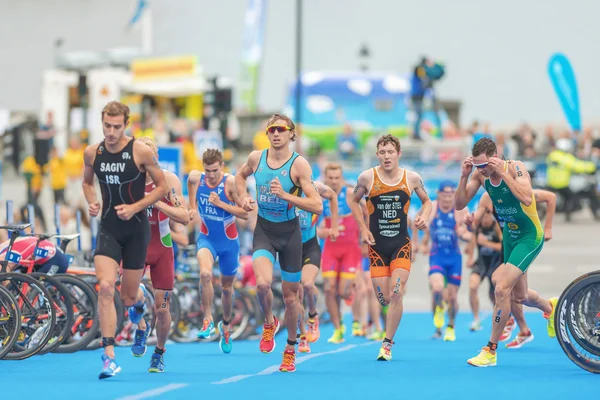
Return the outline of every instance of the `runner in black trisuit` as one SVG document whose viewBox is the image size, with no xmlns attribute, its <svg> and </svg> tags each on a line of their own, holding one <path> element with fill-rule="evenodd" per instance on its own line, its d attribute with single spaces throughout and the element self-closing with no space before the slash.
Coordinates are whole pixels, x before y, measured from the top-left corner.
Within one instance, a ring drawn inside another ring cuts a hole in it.
<svg viewBox="0 0 600 400">
<path fill-rule="evenodd" d="M 84 173 L 83 190 L 88 203 L 90 216 L 95 217 L 100 214 L 100 205 L 94 185 L 94 174 L 98 177 L 102 195 L 102 206 L 101 219 L 94 259 L 96 274 L 100 289 L 98 301 L 101 333 L 104 352 L 102 356 L 103 368 L 98 379 L 109 378 L 121 371 L 115 360 L 114 347 L 114 338 L 117 318 L 114 303 L 114 294 L 119 264 L 122 263 L 123 273 L 121 284 L 120 295 L 125 307 L 143 305 L 136 304 L 138 290 L 145 266 L 146 251 L 150 238 L 150 228 L 145 209 L 166 196 L 168 189 L 166 179 L 151 148 L 128 137 L 124 133 L 129 120 L 129 108 L 120 102 L 110 102 L 103 108 L 102 115 L 104 141 L 87 147 L 84 154 L 85 169 Z M 150 175 L 156 187 L 149 195 L 145 196 L 146 172 Z"/>
</svg>

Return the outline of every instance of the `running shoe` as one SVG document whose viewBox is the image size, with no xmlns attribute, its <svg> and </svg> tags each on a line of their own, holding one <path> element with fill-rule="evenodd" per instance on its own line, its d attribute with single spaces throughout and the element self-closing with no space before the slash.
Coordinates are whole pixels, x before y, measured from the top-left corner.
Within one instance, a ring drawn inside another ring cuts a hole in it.
<svg viewBox="0 0 600 400">
<path fill-rule="evenodd" d="M 307 336 L 305 335 L 301 335 L 298 347 L 298 351 L 301 353 L 310 353 L 309 341 L 307 340 Z"/>
<path fill-rule="evenodd" d="M 445 333 L 443 341 L 449 341 L 453 342 L 456 340 L 455 329 L 452 327 L 447 327 Z"/>
<path fill-rule="evenodd" d="M 558 299 L 557 297 L 554 297 L 548 300 L 550 301 L 552 308 L 550 314 L 543 313 L 543 317 L 547 319 L 548 326 L 547 324 L 547 329 L 549 337 L 553 338 L 556 337 L 554 319 L 556 307 L 557 307 Z"/>
<path fill-rule="evenodd" d="M 151 328 L 149 323 L 146 323 L 146 330 L 141 330 L 137 329 L 135 332 L 134 342 L 131 348 L 132 355 L 136 357 L 143 357 L 147 350 L 147 339 L 150 333 Z"/>
<path fill-rule="evenodd" d="M 473 320 L 471 324 L 470 331 L 473 332 L 482 330 L 482 328 L 481 324 L 479 320 Z"/>
<path fill-rule="evenodd" d="M 313 318 L 309 318 L 307 322 L 308 322 L 308 331 L 307 338 L 310 343 L 314 343 L 315 342 L 319 339 L 320 335 L 319 324 L 319 316 L 317 315 Z"/>
<path fill-rule="evenodd" d="M 210 338 L 212 334 L 214 334 L 216 330 L 215 329 L 214 322 L 209 320 L 205 318 L 203 321 L 203 325 L 201 330 L 197 333 L 197 337 L 199 338 L 208 339 Z"/>
<path fill-rule="evenodd" d="M 369 335 L 367 339 L 369 340 L 376 341 L 380 341 L 384 339 L 385 337 L 385 331 L 375 331 L 370 335 Z"/>
<path fill-rule="evenodd" d="M 295 359 L 296 357 L 294 349 L 285 349 L 284 353 L 283 354 L 283 359 L 279 369 L 280 372 L 295 372 L 296 370 L 295 363 Z"/>
<path fill-rule="evenodd" d="M 220 337 L 219 346 L 222 352 L 226 354 L 230 353 L 232 349 L 232 340 L 230 336 L 230 333 L 229 328 L 226 332 L 223 328 L 223 324 L 221 320 L 218 324 L 218 328 L 220 335 Z"/>
<path fill-rule="evenodd" d="M 436 329 L 434 333 L 431 338 L 432 339 L 437 340 L 442 338 L 442 333 L 441 329 Z"/>
<path fill-rule="evenodd" d="M 128 308 L 128 312 L 129 318 L 131 322 L 137 325 L 141 320 L 144 314 L 146 309 L 146 305 L 144 301 L 141 305 L 134 305 Z"/>
<path fill-rule="evenodd" d="M 393 342 L 383 342 L 378 354 L 377 361 L 391 361 L 392 359 L 392 354 L 391 349 L 392 351 Z"/>
<path fill-rule="evenodd" d="M 278 319 L 273 315 L 274 323 L 269 325 L 266 322 L 263 326 L 263 331 L 261 339 L 259 345 L 260 351 L 264 353 L 271 353 L 275 348 L 276 343 L 274 337 L 280 328 L 280 324 Z"/>
<path fill-rule="evenodd" d="M 354 321 L 352 325 L 352 336 L 359 337 L 363 337 L 365 336 L 365 332 L 362 328 L 360 323 L 358 321 Z"/>
<path fill-rule="evenodd" d="M 344 336 L 343 332 L 344 330 L 341 325 L 340 328 L 334 330 L 333 335 L 328 339 L 328 343 L 339 344 L 344 342 Z"/>
<path fill-rule="evenodd" d="M 117 364 L 115 360 L 111 358 L 104 354 L 103 354 L 101 358 L 103 365 L 103 369 L 99 375 L 99 379 L 106 379 L 114 376 L 121 371 L 121 367 Z"/>
<path fill-rule="evenodd" d="M 492 354 L 488 346 L 482 348 L 482 349 L 478 355 L 466 361 L 468 364 L 477 367 L 489 367 L 497 365 L 497 353 Z"/>
<path fill-rule="evenodd" d="M 150 367 L 148 368 L 148 372 L 153 373 L 163 373 L 165 368 L 163 354 L 159 354 L 155 352 L 154 351 L 151 358 Z"/>
<path fill-rule="evenodd" d="M 510 348 L 515 349 L 522 347 L 523 345 L 532 341 L 533 341 L 534 337 L 534 336 L 530 330 L 528 333 L 524 334 L 521 332 L 510 342 L 506 345 L 506 348 Z"/>
<path fill-rule="evenodd" d="M 508 320 L 499 339 L 500 342 L 504 342 L 510 340 L 513 331 L 515 327 L 515 321 L 513 316 L 511 315 Z"/>
<path fill-rule="evenodd" d="M 434 315 L 433 320 L 433 321 L 435 328 L 440 329 L 444 326 L 445 322 L 445 311 L 443 306 L 436 306 Z"/>
</svg>

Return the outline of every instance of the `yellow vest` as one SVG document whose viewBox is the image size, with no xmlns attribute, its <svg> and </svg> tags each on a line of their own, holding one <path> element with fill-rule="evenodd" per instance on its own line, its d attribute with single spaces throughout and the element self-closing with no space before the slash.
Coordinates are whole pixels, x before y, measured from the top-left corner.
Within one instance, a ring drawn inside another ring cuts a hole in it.
<svg viewBox="0 0 600 400">
<path fill-rule="evenodd" d="M 56 157 L 50 160 L 46 168 L 50 175 L 50 182 L 52 190 L 58 190 L 65 189 L 67 185 L 68 179 L 66 169 L 64 166 L 63 162 L 60 158 Z"/>
<path fill-rule="evenodd" d="M 63 158 L 63 165 L 69 178 L 81 178 L 83 174 L 84 166 L 84 149 L 82 148 L 74 150 L 75 149 L 68 148 L 65 152 Z"/>
<path fill-rule="evenodd" d="M 587 173 L 593 173 L 596 168 L 595 164 L 592 162 L 579 160 L 572 154 L 564 152 L 560 150 L 553 150 L 547 157 L 546 161 L 547 165 L 547 184 L 550 188 L 557 189 L 562 189 L 568 187 L 572 173 L 580 174 Z"/>
</svg>

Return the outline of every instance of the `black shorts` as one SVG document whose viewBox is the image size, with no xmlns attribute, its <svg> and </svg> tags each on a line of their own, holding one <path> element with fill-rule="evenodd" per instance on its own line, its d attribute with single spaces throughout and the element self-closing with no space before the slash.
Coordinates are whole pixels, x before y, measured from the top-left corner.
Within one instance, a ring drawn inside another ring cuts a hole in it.
<svg viewBox="0 0 600 400">
<path fill-rule="evenodd" d="M 259 257 L 267 257 L 274 265 L 277 253 L 279 255 L 279 259 L 282 275 L 282 280 L 290 282 L 301 282 L 302 258 L 302 240 L 300 227 L 298 218 L 284 222 L 272 222 L 258 216 L 253 239 L 253 260 Z"/>
<path fill-rule="evenodd" d="M 320 268 L 321 260 L 321 248 L 317 239 L 318 238 L 314 237 L 307 241 L 302 244 L 302 266 L 307 265 L 314 265 L 318 268 Z"/>
<path fill-rule="evenodd" d="M 411 266 L 412 246 L 411 238 L 407 235 L 402 235 L 394 240 L 387 239 L 384 241 L 379 239 L 375 246 L 369 246 L 370 273 L 372 278 L 391 277 L 394 269 L 404 269 L 410 272 Z"/>
<path fill-rule="evenodd" d="M 35 267 L 35 272 L 44 273 L 50 275 L 66 273 L 69 266 L 69 257 L 57 248 L 55 255 L 43 264 Z"/>
<path fill-rule="evenodd" d="M 493 256 L 480 256 L 473 267 L 472 273 L 479 275 L 482 280 L 486 277 L 490 279 L 493 274 L 502 262 L 502 252 Z"/>
<path fill-rule="evenodd" d="M 125 220 L 123 224 L 117 225 L 119 229 L 112 228 L 114 225 L 109 229 L 101 224 L 99 228 L 95 253 L 95 256 L 105 256 L 115 260 L 118 264 L 122 262 L 122 268 L 129 270 L 141 270 L 145 268 L 145 262 L 148 246 L 150 242 L 151 235 L 149 221 L 143 217 L 140 223 L 131 223 L 127 225 Z"/>
</svg>

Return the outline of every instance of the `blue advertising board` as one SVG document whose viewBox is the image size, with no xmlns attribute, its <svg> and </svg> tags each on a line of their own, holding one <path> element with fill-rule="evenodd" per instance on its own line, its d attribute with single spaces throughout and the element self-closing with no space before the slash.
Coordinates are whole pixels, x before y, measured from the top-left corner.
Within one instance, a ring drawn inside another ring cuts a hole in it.
<svg viewBox="0 0 600 400">
<path fill-rule="evenodd" d="M 187 187 L 186 183 L 184 179 L 183 170 L 183 153 L 181 145 L 164 145 L 159 147 L 158 145 L 159 163 L 162 169 L 166 170 L 173 173 L 178 176 L 181 182 L 182 186 L 183 194 L 187 196 Z"/>
</svg>

